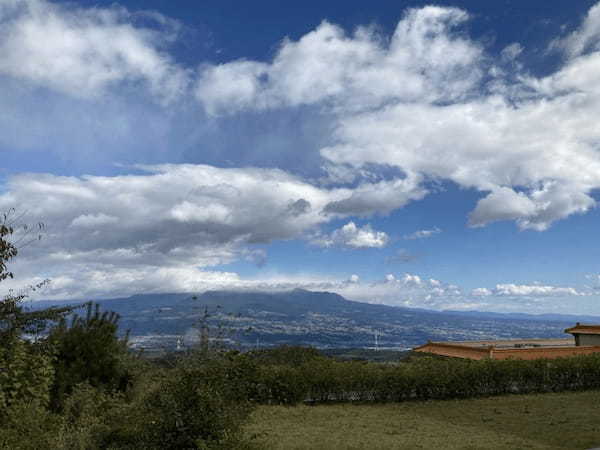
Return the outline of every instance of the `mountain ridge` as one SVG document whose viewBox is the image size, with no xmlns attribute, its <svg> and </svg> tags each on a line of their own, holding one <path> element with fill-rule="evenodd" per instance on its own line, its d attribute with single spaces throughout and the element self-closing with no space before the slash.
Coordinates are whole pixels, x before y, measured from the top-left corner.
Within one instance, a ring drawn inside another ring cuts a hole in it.
<svg viewBox="0 0 600 450">
<path fill-rule="evenodd" d="M 289 291 L 258 291 L 212 290 L 197 294 L 182 293 L 138 294 L 128 297 L 97 300 L 103 310 L 113 310 L 120 315 L 120 332 L 130 329 L 133 342 L 142 342 L 151 347 L 162 343 L 171 347 L 181 336 L 191 343 L 195 338 L 194 331 L 199 322 L 205 320 L 212 328 L 221 327 L 233 330 L 234 340 L 241 348 L 259 345 L 310 345 L 321 348 L 373 347 L 375 332 L 381 347 L 408 349 L 429 341 L 567 337 L 563 330 L 577 322 L 600 323 L 600 317 L 579 315 L 534 315 L 522 313 L 501 313 L 470 311 L 440 311 L 358 302 L 346 299 L 341 295 L 325 291 L 312 291 L 296 289 Z M 74 301 L 36 301 L 37 308 L 84 302 Z"/>
</svg>

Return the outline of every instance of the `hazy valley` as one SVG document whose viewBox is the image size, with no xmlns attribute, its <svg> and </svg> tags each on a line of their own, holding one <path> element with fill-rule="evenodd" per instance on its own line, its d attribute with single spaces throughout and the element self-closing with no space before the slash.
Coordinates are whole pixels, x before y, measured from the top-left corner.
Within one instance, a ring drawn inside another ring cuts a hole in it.
<svg viewBox="0 0 600 450">
<path fill-rule="evenodd" d="M 209 291 L 199 295 L 187 294 L 165 294 L 137 295 L 125 298 L 98 300 L 102 310 L 112 310 L 120 315 L 120 333 L 129 328 L 132 346 L 149 348 L 175 348 L 178 338 L 183 345 L 191 345 L 197 338 L 197 329 L 203 320 L 208 323 L 211 334 L 241 348 L 265 347 L 284 344 L 307 345 L 322 348 L 371 348 L 375 346 L 375 333 L 380 348 L 404 350 L 423 344 L 428 340 L 460 340 L 565 337 L 563 330 L 577 321 L 598 322 L 600 318 L 582 316 L 552 315 L 505 314 L 473 311 L 468 312 L 436 311 L 371 304 L 350 301 L 339 295 L 327 292 L 314 292 L 297 289 L 292 291 L 272 293 L 264 292 Z M 34 303 L 36 308 L 65 302 L 44 301 Z"/>
</svg>

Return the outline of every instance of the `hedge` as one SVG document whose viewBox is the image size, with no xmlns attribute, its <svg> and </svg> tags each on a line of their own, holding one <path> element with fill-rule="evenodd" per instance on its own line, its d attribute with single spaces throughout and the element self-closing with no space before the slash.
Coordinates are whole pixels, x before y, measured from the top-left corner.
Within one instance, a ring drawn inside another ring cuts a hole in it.
<svg viewBox="0 0 600 450">
<path fill-rule="evenodd" d="M 357 362 L 342 362 L 320 357 L 299 365 L 276 364 L 259 366 L 258 381 L 257 398 L 261 403 L 276 404 L 295 404 L 302 401 L 313 402 L 339 402 L 350 401 L 395 402 L 410 400 L 451 399 L 511 394 L 521 394 L 596 389 L 600 388 L 600 354 L 564 358 L 531 360 L 486 360 L 478 361 L 454 359 L 420 358 L 409 363 L 388 364 Z"/>
</svg>

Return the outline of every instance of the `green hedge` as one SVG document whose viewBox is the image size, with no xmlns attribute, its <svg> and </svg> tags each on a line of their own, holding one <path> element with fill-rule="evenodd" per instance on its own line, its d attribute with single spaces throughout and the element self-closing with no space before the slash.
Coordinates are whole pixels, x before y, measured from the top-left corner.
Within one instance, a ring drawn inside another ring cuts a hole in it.
<svg viewBox="0 0 600 450">
<path fill-rule="evenodd" d="M 600 389 L 600 354 L 547 360 L 543 359 L 529 361 L 517 360 L 489 360 L 476 361 L 457 359 L 419 358 L 409 363 L 400 363 L 396 365 L 358 362 L 341 362 L 319 357 L 299 365 L 264 365 L 259 368 L 258 399 L 264 403 L 293 404 L 303 401 L 317 402 L 340 401 L 359 401 L 396 402 L 408 400 L 452 399 L 519 393 L 534 393 L 594 389 Z"/>
</svg>

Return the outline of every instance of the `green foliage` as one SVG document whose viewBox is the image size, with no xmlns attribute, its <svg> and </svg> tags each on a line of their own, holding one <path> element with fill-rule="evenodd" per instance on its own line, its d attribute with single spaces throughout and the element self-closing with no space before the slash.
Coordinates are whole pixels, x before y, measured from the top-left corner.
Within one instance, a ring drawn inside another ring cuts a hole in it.
<svg viewBox="0 0 600 450">
<path fill-rule="evenodd" d="M 53 379 L 54 371 L 52 364 L 52 357 L 42 353 L 32 345 L 20 339 L 15 339 L 10 347 L 0 347 L 0 417 L 8 413 L 9 409 L 15 405 L 35 402 L 46 407 L 50 399 L 50 390 Z"/>
<path fill-rule="evenodd" d="M 141 426 L 148 448 L 162 448 L 167 449 L 190 448 L 230 448 L 241 440 L 240 430 L 253 408 L 251 400 L 255 394 L 256 367 L 248 357 L 233 353 L 195 364 L 188 363 L 171 370 L 152 393 L 144 399 L 144 420 Z"/>
<path fill-rule="evenodd" d="M 600 388 L 600 354 L 548 360 L 542 359 L 532 361 L 514 360 L 499 361 L 495 360 L 474 361 L 457 359 L 419 358 L 409 363 L 402 363 L 394 365 L 358 362 L 343 362 L 320 358 L 298 365 L 268 365 L 260 367 L 259 400 L 264 403 L 295 404 L 301 401 L 320 402 L 360 401 L 395 402 L 410 400 L 454 399 L 520 393 L 537 393 L 595 389 Z"/>
<path fill-rule="evenodd" d="M 60 416 L 53 414 L 43 405 L 37 401 L 22 401 L 11 406 L 2 417 L 0 421 L 0 449 L 15 450 L 31 450 L 68 448 L 59 446 L 57 440 L 57 436 L 61 435 L 62 425 L 62 419 Z"/>
<path fill-rule="evenodd" d="M 250 355 L 261 365 L 284 365 L 296 367 L 314 360 L 324 358 L 321 352 L 314 348 L 308 347 L 283 345 L 274 348 L 257 350 L 250 352 Z"/>
<path fill-rule="evenodd" d="M 125 391 L 130 383 L 130 375 L 122 364 L 122 355 L 127 352 L 127 340 L 121 340 L 117 337 L 118 323 L 118 315 L 113 312 L 100 313 L 98 303 L 92 314 L 92 303 L 88 303 L 86 317 L 82 318 L 75 314 L 68 328 L 64 318 L 52 329 L 48 338 L 48 344 L 56 350 L 55 368 L 55 378 L 52 390 L 52 405 L 54 409 L 60 410 L 65 396 L 71 393 L 75 385 L 86 382 L 95 387 L 102 388 L 108 391 L 116 390 Z"/>
<path fill-rule="evenodd" d="M 255 394 L 256 367 L 247 356 L 232 353 L 193 363 L 189 361 L 175 368 L 157 372 L 157 377 L 147 382 L 146 389 L 121 416 L 121 424 L 114 427 L 105 444 L 112 448 L 177 449 L 186 448 L 225 449 L 245 448 L 248 444 L 242 433 L 242 428 L 254 407 L 252 400 Z"/>
<path fill-rule="evenodd" d="M 302 401 L 306 398 L 310 385 L 300 371 L 296 368 L 283 365 L 262 366 L 259 372 L 259 398 L 263 403 L 274 404 L 284 404 L 291 405 L 296 404 Z"/>
<path fill-rule="evenodd" d="M 59 438 L 61 447 L 67 449 L 80 449 L 107 448 L 107 444 L 111 439 L 115 429 L 119 427 L 131 407 L 125 400 L 124 395 L 120 393 L 107 393 L 96 388 L 87 383 L 82 383 L 75 386 L 70 396 L 66 399 L 62 416 L 63 422 L 63 427 Z"/>
<path fill-rule="evenodd" d="M 13 278 L 13 274 L 8 271 L 7 265 L 8 261 L 16 256 L 18 251 L 15 245 L 7 239 L 14 233 L 14 228 L 7 223 L 8 216 L 5 212 L 2 222 L 0 222 L 0 282 L 8 278 Z"/>
</svg>

